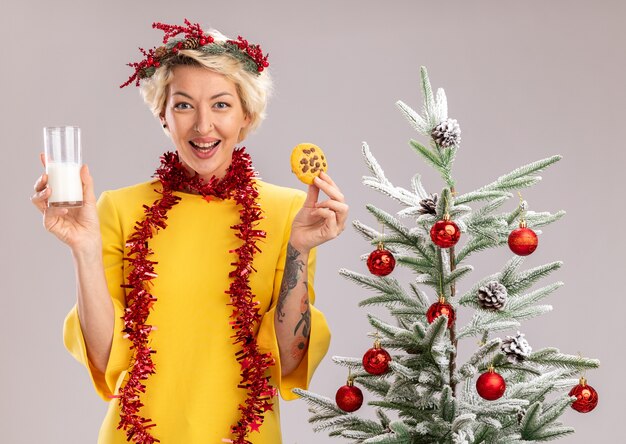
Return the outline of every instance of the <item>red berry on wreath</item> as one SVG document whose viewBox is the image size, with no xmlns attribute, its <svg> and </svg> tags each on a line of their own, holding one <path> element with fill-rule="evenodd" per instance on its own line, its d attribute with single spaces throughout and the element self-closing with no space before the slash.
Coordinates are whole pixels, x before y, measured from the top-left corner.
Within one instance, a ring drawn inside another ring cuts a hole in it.
<svg viewBox="0 0 626 444">
<path fill-rule="evenodd" d="M 451 328 L 455 322 L 456 316 L 455 312 L 451 304 L 445 302 L 445 298 L 441 296 L 438 301 L 430 306 L 426 313 L 427 319 L 431 325 L 439 316 L 444 315 L 448 317 L 447 327 Z"/>
<path fill-rule="evenodd" d="M 450 216 L 446 214 L 443 219 L 436 222 L 431 228 L 430 233 L 431 239 L 434 244 L 441 248 L 449 248 L 455 245 L 460 238 L 461 232 L 457 224 L 450 220 Z"/>
<path fill-rule="evenodd" d="M 577 400 L 572 403 L 571 407 L 575 410 L 582 413 L 587 413 L 595 409 L 598 403 L 598 396 L 597 392 L 594 388 L 587 384 L 585 378 L 580 378 L 579 384 L 571 389 L 568 396 L 576 396 Z"/>
<path fill-rule="evenodd" d="M 396 262 L 392 253 L 384 248 L 383 243 L 380 242 L 377 249 L 370 254 L 367 261 L 368 268 L 371 273 L 377 276 L 386 276 L 390 274 L 395 267 Z"/>
<path fill-rule="evenodd" d="M 506 387 L 506 383 L 503 377 L 495 371 L 493 367 L 490 367 L 488 372 L 482 374 L 476 381 L 476 388 L 479 395 L 486 400 L 497 400 L 504 394 Z"/>
<path fill-rule="evenodd" d="M 364 369 L 370 374 L 375 375 L 380 375 L 386 373 L 388 370 L 391 357 L 389 353 L 380 345 L 380 341 L 376 339 L 374 347 L 369 349 L 364 355 L 362 361 Z"/>
<path fill-rule="evenodd" d="M 335 399 L 337 404 L 340 409 L 346 412 L 352 412 L 358 410 L 361 406 L 363 402 L 363 395 L 361 390 L 357 387 L 353 385 L 353 380 L 349 378 L 346 385 L 343 386 L 338 389 Z"/>
<path fill-rule="evenodd" d="M 526 222 L 522 220 L 519 227 L 511 232 L 508 238 L 508 245 L 512 252 L 520 256 L 526 256 L 532 254 L 536 249 L 538 245 L 538 237 L 534 231 L 526 226 Z"/>
</svg>

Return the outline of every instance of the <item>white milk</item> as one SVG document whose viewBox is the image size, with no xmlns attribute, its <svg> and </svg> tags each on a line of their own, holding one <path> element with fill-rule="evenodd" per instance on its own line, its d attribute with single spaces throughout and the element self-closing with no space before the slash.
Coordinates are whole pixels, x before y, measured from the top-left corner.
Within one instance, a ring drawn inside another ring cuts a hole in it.
<svg viewBox="0 0 626 444">
<path fill-rule="evenodd" d="M 77 203 L 72 206 L 81 206 L 83 200 L 82 183 L 80 177 L 80 171 L 81 165 L 77 163 L 53 162 L 47 163 L 48 185 L 52 189 L 52 193 L 48 201 L 53 206 L 70 206 L 62 203 Z"/>
</svg>

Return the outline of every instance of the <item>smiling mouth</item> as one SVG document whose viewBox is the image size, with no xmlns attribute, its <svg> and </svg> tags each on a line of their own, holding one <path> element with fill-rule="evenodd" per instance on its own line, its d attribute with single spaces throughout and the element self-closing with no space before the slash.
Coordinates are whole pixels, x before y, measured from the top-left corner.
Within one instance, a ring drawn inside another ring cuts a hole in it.
<svg viewBox="0 0 626 444">
<path fill-rule="evenodd" d="M 209 143 L 194 143 L 193 141 L 189 141 L 190 145 L 197 151 L 201 152 L 202 153 L 208 153 L 215 149 L 219 144 L 220 144 L 221 140 L 216 140 L 216 141 Z"/>
</svg>

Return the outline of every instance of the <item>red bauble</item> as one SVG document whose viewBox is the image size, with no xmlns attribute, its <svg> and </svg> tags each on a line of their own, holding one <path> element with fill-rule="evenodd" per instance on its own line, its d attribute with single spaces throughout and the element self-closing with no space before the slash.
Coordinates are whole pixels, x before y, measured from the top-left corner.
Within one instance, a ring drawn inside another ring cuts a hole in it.
<svg viewBox="0 0 626 444">
<path fill-rule="evenodd" d="M 380 375 L 386 373 L 388 370 L 391 357 L 385 349 L 381 348 L 379 343 L 377 340 L 374 347 L 369 349 L 364 355 L 362 361 L 364 369 L 370 374 L 375 375 Z"/>
<path fill-rule="evenodd" d="M 479 395 L 486 400 L 498 400 L 504 393 L 507 386 L 503 377 L 492 369 L 489 370 L 489 371 L 481 375 L 476 382 L 476 388 Z"/>
<path fill-rule="evenodd" d="M 512 252 L 520 256 L 526 256 L 532 254 L 536 249 L 538 245 L 538 238 L 535 232 L 531 229 L 526 227 L 525 224 L 520 224 L 520 228 L 513 230 L 508 237 L 508 244 Z"/>
<path fill-rule="evenodd" d="M 451 328 L 455 321 L 456 315 L 454 310 L 451 304 L 445 302 L 445 301 L 442 297 L 439 302 L 432 304 L 429 308 L 426 313 L 428 322 L 431 323 L 437 318 L 442 315 L 446 315 L 448 318 L 447 327 Z"/>
<path fill-rule="evenodd" d="M 580 382 L 577 386 L 573 387 L 569 393 L 570 396 L 576 396 L 577 400 L 572 403 L 571 407 L 575 410 L 582 413 L 587 413 L 593 410 L 598 405 L 598 396 L 597 392 L 594 388 L 587 384 L 585 379 L 581 378 Z"/>
<path fill-rule="evenodd" d="M 436 222 L 431 228 L 430 233 L 431 238 L 434 244 L 441 248 L 449 248 L 455 245 L 460 238 L 461 232 L 457 224 L 447 218 L 445 218 Z"/>
<path fill-rule="evenodd" d="M 347 385 L 340 387 L 337 392 L 335 399 L 337 404 L 340 409 L 346 412 L 352 412 L 358 410 L 361 406 L 363 402 L 363 395 L 361 390 L 357 387 L 352 384 L 352 381 L 348 381 Z"/>
<path fill-rule="evenodd" d="M 377 276 L 386 276 L 390 274 L 393 270 L 396 262 L 393 254 L 389 251 L 383 248 L 381 243 L 378 248 L 370 254 L 368 258 L 367 263 L 368 268 L 371 273 Z"/>
</svg>

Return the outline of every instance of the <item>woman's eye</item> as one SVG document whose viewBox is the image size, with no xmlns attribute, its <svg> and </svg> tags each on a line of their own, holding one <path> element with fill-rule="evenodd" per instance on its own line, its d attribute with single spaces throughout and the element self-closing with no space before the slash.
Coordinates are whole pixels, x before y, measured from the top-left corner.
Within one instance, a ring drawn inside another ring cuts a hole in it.
<svg viewBox="0 0 626 444">
<path fill-rule="evenodd" d="M 218 102 L 214 104 L 214 107 L 220 109 L 225 109 L 231 106 L 228 103 L 224 102 Z"/>
<path fill-rule="evenodd" d="M 174 109 L 184 110 L 189 109 L 191 109 L 191 105 L 189 103 L 183 102 L 181 102 L 174 105 Z"/>
</svg>

